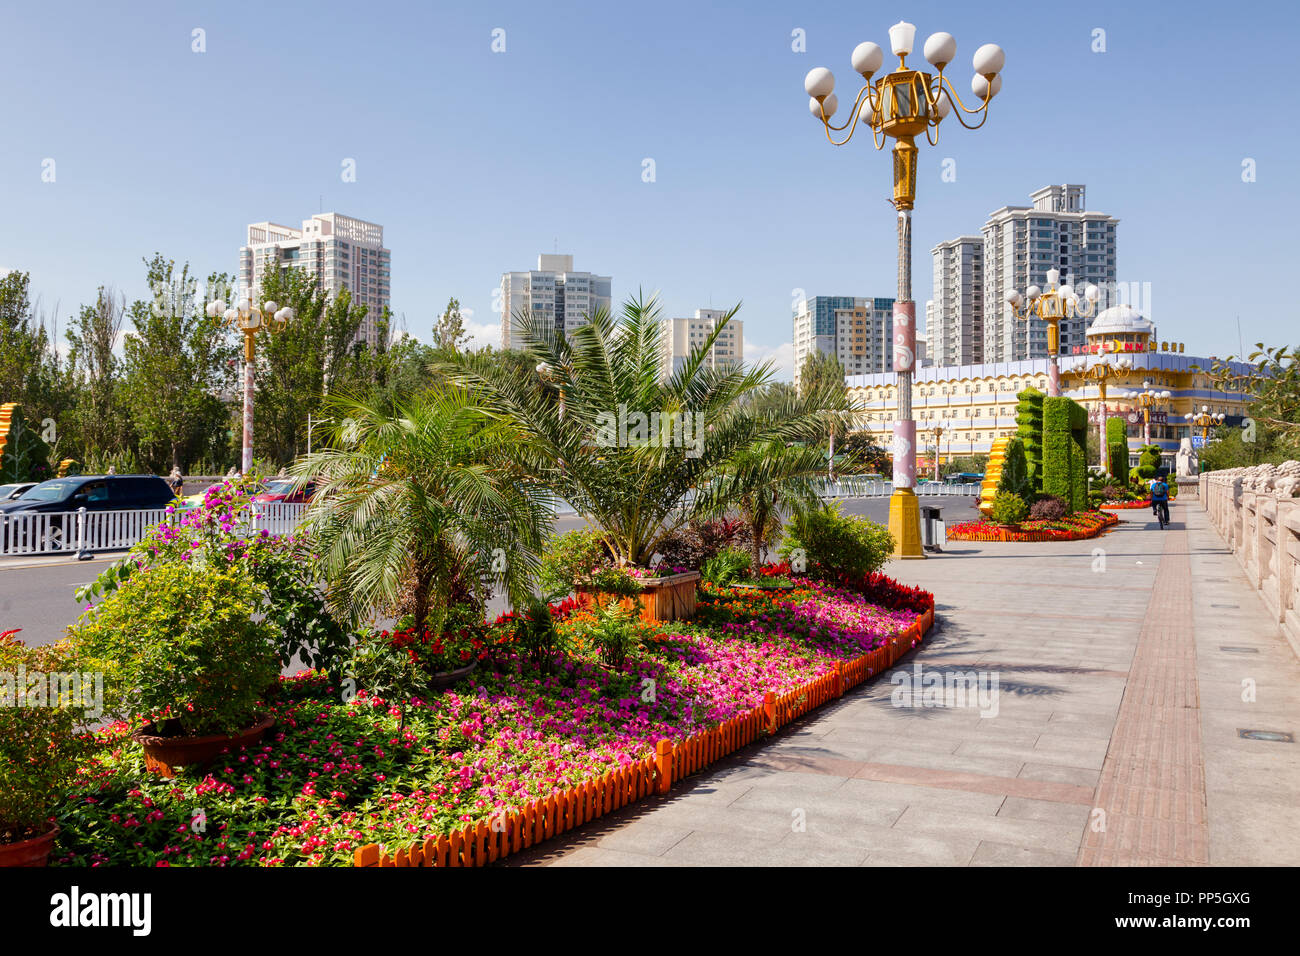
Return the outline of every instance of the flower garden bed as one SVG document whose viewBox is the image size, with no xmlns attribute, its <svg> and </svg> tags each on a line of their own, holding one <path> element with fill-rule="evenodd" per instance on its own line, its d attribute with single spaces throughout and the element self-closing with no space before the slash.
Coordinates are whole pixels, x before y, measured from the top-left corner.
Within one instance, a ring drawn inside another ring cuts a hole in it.
<svg viewBox="0 0 1300 956">
<path fill-rule="evenodd" d="M 277 728 L 262 744 L 220 757 L 205 774 L 182 769 L 173 780 L 145 771 L 143 754 L 122 723 L 100 732 L 98 751 L 82 767 L 77 786 L 55 814 L 61 830 L 54 865 L 483 865 L 656 791 L 790 721 L 892 664 L 918 642 L 933 620 L 933 597 L 874 574 L 854 590 L 801 579 L 792 591 L 768 593 L 744 589 L 702 590 L 698 621 L 650 629 L 622 670 L 607 668 L 580 640 L 588 603 L 573 599 L 555 607 L 556 618 L 576 635 L 567 654 L 547 674 L 532 669 L 511 645 L 512 615 L 487 628 L 489 654 L 475 673 L 451 691 L 401 707 L 365 692 L 343 693 L 315 672 L 285 678 L 265 702 Z"/>
<path fill-rule="evenodd" d="M 1108 528 L 1118 523 L 1118 516 L 1097 511 L 1084 511 L 1055 520 L 1032 520 L 1023 522 L 1016 528 L 1000 526 L 985 520 L 959 523 L 946 529 L 948 540 L 979 541 L 1026 542 L 1062 541 L 1082 540 L 1095 537 Z"/>
<path fill-rule="evenodd" d="M 1147 509 L 1152 507 L 1151 499 L 1133 501 L 1113 501 L 1103 502 L 1099 507 L 1106 510 Z"/>
</svg>

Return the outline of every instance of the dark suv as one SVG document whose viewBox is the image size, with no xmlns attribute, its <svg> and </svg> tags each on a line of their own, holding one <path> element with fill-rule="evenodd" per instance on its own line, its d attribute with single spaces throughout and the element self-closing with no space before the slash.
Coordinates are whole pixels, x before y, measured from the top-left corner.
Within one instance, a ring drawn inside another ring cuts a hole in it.
<svg viewBox="0 0 1300 956">
<path fill-rule="evenodd" d="M 23 546 L 31 536 L 48 534 L 53 538 L 63 538 L 63 516 L 49 518 L 48 527 L 34 525 L 23 517 L 30 514 L 75 512 L 84 507 L 87 512 L 110 511 L 134 511 L 165 508 L 175 497 L 163 478 L 152 475 L 85 475 L 47 480 L 31 487 L 18 498 L 0 502 L 0 522 L 4 527 L 0 542 L 10 548 Z"/>
</svg>

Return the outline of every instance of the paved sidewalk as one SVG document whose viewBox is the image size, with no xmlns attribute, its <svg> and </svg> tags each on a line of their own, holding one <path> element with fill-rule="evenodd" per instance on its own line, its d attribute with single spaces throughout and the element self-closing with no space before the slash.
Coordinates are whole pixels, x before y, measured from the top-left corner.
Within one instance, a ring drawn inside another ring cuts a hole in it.
<svg viewBox="0 0 1300 956">
<path fill-rule="evenodd" d="M 711 769 L 676 785 L 671 795 L 626 809 L 509 861 L 513 865 L 987 865 L 1300 864 L 1300 745 L 1239 737 L 1242 729 L 1300 734 L 1300 664 L 1195 501 L 1175 505 L 1172 528 L 1162 534 L 1144 511 L 1122 512 L 1118 528 L 1093 541 L 1025 545 L 952 542 L 947 556 L 889 565 L 889 574 L 936 592 L 940 622 L 924 646 L 889 673 Z M 982 716 L 976 706 L 893 706 L 894 674 L 914 674 L 918 663 L 923 674 L 985 672 L 998 678 L 996 716 Z"/>
</svg>

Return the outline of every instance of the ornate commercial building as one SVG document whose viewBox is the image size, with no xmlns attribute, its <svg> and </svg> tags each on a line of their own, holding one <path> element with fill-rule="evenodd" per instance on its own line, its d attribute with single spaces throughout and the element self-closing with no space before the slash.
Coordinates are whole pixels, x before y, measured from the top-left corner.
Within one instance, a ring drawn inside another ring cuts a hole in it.
<svg viewBox="0 0 1300 956">
<path fill-rule="evenodd" d="M 1211 413 L 1223 413 L 1227 425 L 1240 424 L 1251 396 L 1215 387 L 1209 370 L 1216 358 L 1184 355 L 1183 344 L 1160 340 L 1152 323 L 1130 307 L 1121 305 L 1102 311 L 1087 330 L 1086 341 L 1060 356 L 1063 393 L 1085 405 L 1094 424 L 1102 413 L 1099 388 L 1082 374 L 1089 365 L 1124 357 L 1132 364 L 1108 380 L 1105 416 L 1126 418 L 1130 448 L 1134 461 L 1144 435 L 1142 411 L 1136 395 L 1145 390 L 1169 391 L 1170 396 L 1163 409 L 1154 410 L 1150 436 L 1171 466 L 1181 439 L 1201 434 L 1190 420 L 1207 405 Z M 937 439 L 941 463 L 954 457 L 988 452 L 995 439 L 1015 433 L 1017 394 L 1028 386 L 1047 391 L 1048 359 L 1042 358 L 1009 362 L 923 367 L 915 373 L 912 398 L 916 417 L 918 452 L 933 465 L 936 425 L 942 429 Z M 884 446 L 889 447 L 896 404 L 896 377 L 890 372 L 846 377 L 850 395 L 860 410 L 859 421 Z M 1234 369 L 1242 373 L 1252 366 L 1233 362 Z"/>
</svg>

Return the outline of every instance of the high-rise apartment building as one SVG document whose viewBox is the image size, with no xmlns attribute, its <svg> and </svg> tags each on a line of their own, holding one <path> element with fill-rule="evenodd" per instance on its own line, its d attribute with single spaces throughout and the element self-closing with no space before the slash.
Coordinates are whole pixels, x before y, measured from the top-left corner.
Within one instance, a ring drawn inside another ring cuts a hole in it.
<svg viewBox="0 0 1300 956">
<path fill-rule="evenodd" d="M 1047 356 L 1047 327 L 1041 320 L 1017 321 L 1006 299 L 1012 289 L 1023 293 L 1033 284 L 1045 289 L 1048 269 L 1059 269 L 1063 281 L 1081 288 L 1093 283 L 1101 290 L 1098 312 L 1116 303 L 1116 218 L 1103 213 L 1086 211 L 1084 185 L 1045 186 L 1031 194 L 1032 206 L 1005 206 L 992 213 L 982 230 L 984 242 L 984 362 L 1009 362 Z M 1080 317 L 1060 322 L 1060 350 L 1064 353 L 1084 344 L 1088 319 Z"/>
<path fill-rule="evenodd" d="M 926 331 L 930 357 L 939 366 L 966 365 L 983 362 L 984 348 L 984 240 L 982 236 L 966 235 L 940 243 L 932 249 L 933 265 L 933 299 L 926 303 Z"/>
<path fill-rule="evenodd" d="M 298 229 L 267 222 L 248 224 L 247 243 L 240 249 L 239 280 L 242 288 L 252 293 L 260 287 L 268 268 L 298 267 L 315 276 L 318 287 L 331 294 L 348 288 L 354 304 L 366 305 L 368 311 L 356 338 L 373 346 L 378 345 L 378 321 L 390 307 L 390 250 L 384 247 L 382 226 L 332 212 L 315 215 Z"/>
<path fill-rule="evenodd" d="M 501 281 L 502 347 L 508 349 L 519 345 L 519 316 L 524 312 L 543 318 L 567 334 L 587 323 L 589 316 L 600 308 L 611 309 L 611 277 L 574 271 L 573 255 L 538 255 L 538 268 L 532 271 L 503 273 Z"/>
<path fill-rule="evenodd" d="M 662 374 L 665 379 L 680 369 L 692 352 L 704 344 L 725 314 L 727 310 L 697 309 L 694 317 L 665 319 L 660 322 Z M 706 356 L 703 363 L 721 370 L 741 365 L 743 359 L 743 320 L 733 318 L 721 332 Z"/>
<path fill-rule="evenodd" d="M 794 383 L 799 386 L 802 366 L 812 353 L 836 355 L 848 375 L 881 372 L 892 369 L 893 298 L 815 296 L 799 302 L 793 315 L 793 340 L 795 356 Z"/>
</svg>

